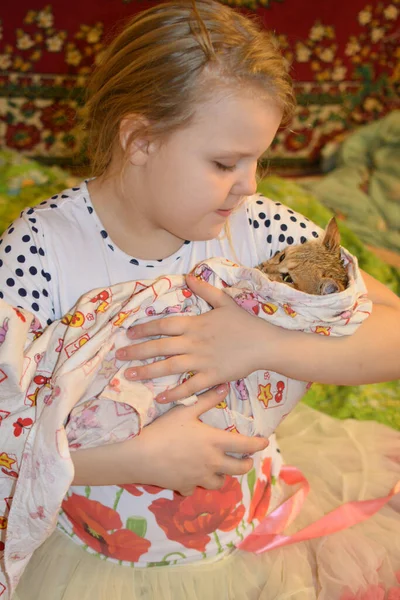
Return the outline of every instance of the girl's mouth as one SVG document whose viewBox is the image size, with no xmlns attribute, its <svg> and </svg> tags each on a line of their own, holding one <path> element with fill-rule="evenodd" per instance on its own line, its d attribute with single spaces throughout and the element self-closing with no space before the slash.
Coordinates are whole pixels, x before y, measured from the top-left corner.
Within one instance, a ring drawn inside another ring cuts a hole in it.
<svg viewBox="0 0 400 600">
<path fill-rule="evenodd" d="M 217 210 L 216 213 L 223 217 L 227 217 L 232 213 L 233 209 L 228 209 L 224 210 L 220 209 L 221 210 Z"/>
</svg>

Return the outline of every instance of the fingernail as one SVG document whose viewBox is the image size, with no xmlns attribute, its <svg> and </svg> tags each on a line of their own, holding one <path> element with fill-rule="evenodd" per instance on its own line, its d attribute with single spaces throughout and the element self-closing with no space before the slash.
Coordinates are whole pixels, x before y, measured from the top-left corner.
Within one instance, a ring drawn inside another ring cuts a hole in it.
<svg viewBox="0 0 400 600">
<path fill-rule="evenodd" d="M 166 402 L 167 400 L 167 398 L 165 394 L 159 394 L 161 395 L 157 395 L 155 399 L 156 399 L 157 402 Z"/>
<path fill-rule="evenodd" d="M 129 338 L 134 338 L 135 336 L 135 330 L 130 328 L 130 330 L 129 328 L 127 334 Z"/>
<path fill-rule="evenodd" d="M 122 349 L 118 349 L 116 353 L 116 354 L 117 359 L 125 359 L 127 357 L 127 353 L 126 350 Z"/>
<path fill-rule="evenodd" d="M 226 384 L 223 384 L 219 385 L 216 389 L 217 394 L 221 394 L 221 395 L 226 393 L 228 389 L 228 384 L 224 383 Z"/>
<path fill-rule="evenodd" d="M 133 369 L 127 369 L 125 372 L 125 376 L 129 379 L 133 379 L 137 377 L 137 371 Z"/>
</svg>

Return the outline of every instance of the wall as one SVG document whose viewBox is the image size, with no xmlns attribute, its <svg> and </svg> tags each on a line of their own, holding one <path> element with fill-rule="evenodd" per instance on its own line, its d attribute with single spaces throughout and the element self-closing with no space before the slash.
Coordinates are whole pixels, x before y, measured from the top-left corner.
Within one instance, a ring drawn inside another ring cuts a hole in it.
<svg viewBox="0 0 400 600">
<path fill-rule="evenodd" d="M 297 114 L 288 131 L 279 133 L 273 146 L 272 157 L 281 164 L 308 167 L 315 165 L 326 142 L 357 126 L 382 116 L 399 103 L 400 63 L 400 0 L 350 0 L 344 3 L 337 0 L 225 0 L 229 4 L 249 13 L 257 12 L 265 25 L 277 32 L 284 52 L 293 63 L 293 70 L 299 102 Z M 21 0 L 12 4 L 3 2 L 0 11 L 0 146 L 14 148 L 25 154 L 64 164 L 80 153 L 83 135 L 79 131 L 79 108 L 87 76 L 100 56 L 106 40 L 132 14 L 153 4 L 148 0 L 71 0 L 67 2 L 43 0 Z"/>
</svg>

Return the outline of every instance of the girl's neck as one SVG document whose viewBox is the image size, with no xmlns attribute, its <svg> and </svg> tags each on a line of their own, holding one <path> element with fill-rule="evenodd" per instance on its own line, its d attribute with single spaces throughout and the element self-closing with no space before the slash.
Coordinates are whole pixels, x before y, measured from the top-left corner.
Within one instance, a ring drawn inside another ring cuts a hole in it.
<svg viewBox="0 0 400 600">
<path fill-rule="evenodd" d="M 128 197 L 122 191 L 119 178 L 104 175 L 89 181 L 88 185 L 91 201 L 98 217 L 113 243 L 129 256 L 145 260 L 155 260 L 167 258 L 176 252 L 182 246 L 183 241 L 165 230 L 154 227 L 136 207 L 133 195 Z"/>
</svg>

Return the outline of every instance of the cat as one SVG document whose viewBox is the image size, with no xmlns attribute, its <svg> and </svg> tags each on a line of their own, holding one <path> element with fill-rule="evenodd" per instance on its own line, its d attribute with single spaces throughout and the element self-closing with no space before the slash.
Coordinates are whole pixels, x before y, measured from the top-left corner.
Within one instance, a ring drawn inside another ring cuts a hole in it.
<svg viewBox="0 0 400 600">
<path fill-rule="evenodd" d="M 324 237 L 291 247 L 288 247 L 277 253 L 270 259 L 260 264 L 257 268 L 267 275 L 272 281 L 279 281 L 308 294 L 319 295 L 325 295 L 344 291 L 348 284 L 348 277 L 346 269 L 342 261 L 340 251 L 340 233 L 335 218 L 331 218 L 325 230 Z"/>
</svg>

